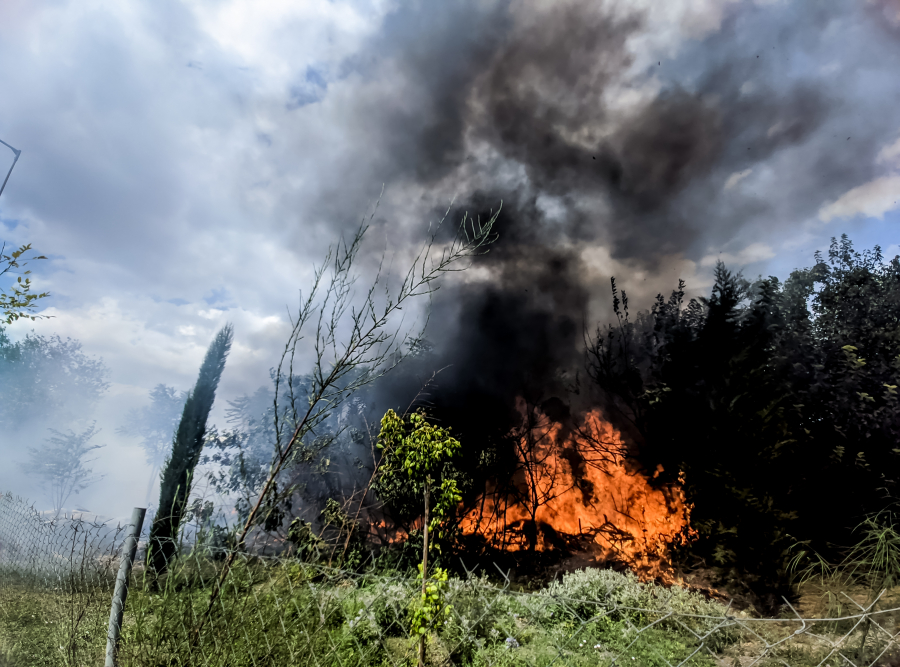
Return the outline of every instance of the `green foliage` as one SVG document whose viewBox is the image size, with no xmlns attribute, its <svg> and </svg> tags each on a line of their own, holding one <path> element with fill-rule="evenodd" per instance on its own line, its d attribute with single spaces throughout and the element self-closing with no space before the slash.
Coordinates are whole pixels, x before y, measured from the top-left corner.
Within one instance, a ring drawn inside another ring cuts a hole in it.
<svg viewBox="0 0 900 667">
<path fill-rule="evenodd" d="M 23 276 L 28 276 L 32 272 L 28 270 L 19 275 L 12 285 L 10 294 L 0 290 L 0 315 L 4 318 L 7 325 L 11 324 L 21 318 L 34 320 L 48 316 L 33 315 L 28 313 L 36 308 L 36 301 L 49 296 L 48 292 L 36 294 L 31 292 L 31 279 L 27 277 L 23 280 Z M 0 265 L 5 264 L 0 273 L 1 277 L 12 270 L 26 266 L 28 261 L 47 259 L 44 255 L 30 257 L 26 260 L 21 257 L 32 248 L 30 243 L 22 246 L 8 255 L 4 253 L 6 243 L 0 246 Z"/>
<path fill-rule="evenodd" d="M 78 667 L 97 664 L 103 659 L 109 617 L 110 605 L 116 574 L 109 560 L 95 558 L 96 552 L 90 542 L 91 526 L 74 521 L 76 540 L 69 540 L 67 553 L 56 556 L 69 567 L 54 567 L 51 574 L 39 566 L 40 556 L 27 563 L 19 562 L 19 569 L 5 559 L 0 567 L 0 663 L 5 667 Z M 9 536 L 3 536 L 4 548 L 10 548 Z M 35 556 L 44 550 L 32 548 Z"/>
<path fill-rule="evenodd" d="M 283 478 L 298 463 L 307 468 L 323 461 L 317 457 L 334 439 L 317 437 L 317 429 L 362 390 L 396 366 L 422 339 L 425 327 L 404 322 L 401 312 L 409 300 L 436 292 L 444 272 L 463 270 L 460 262 L 485 253 L 497 237 L 491 230 L 499 212 L 484 223 L 469 221 L 465 215 L 453 238 L 440 249 L 435 245 L 443 220 L 433 227 L 394 289 L 383 289 L 384 276 L 378 270 L 360 306 L 354 305 L 355 285 L 358 279 L 354 268 L 367 228 L 364 218 L 355 234 L 330 247 L 323 262 L 314 268 L 312 283 L 296 312 L 290 315 L 291 331 L 273 376 L 275 383 L 273 406 L 274 451 L 268 471 L 237 532 L 236 547 L 242 548 L 250 532 L 261 524 L 268 530 L 276 513 L 289 511 L 297 485 Z M 297 394 L 293 381 L 298 346 L 306 339 L 314 352 L 309 391 Z M 196 632 L 200 632 L 214 609 L 236 554 L 229 554 L 208 601 L 205 614 L 198 622 Z"/>
<path fill-rule="evenodd" d="M 328 565 L 336 565 L 349 570 L 357 570 L 369 561 L 371 555 L 359 522 L 347 512 L 346 506 L 329 497 L 320 513 L 319 518 L 322 527 L 320 535 L 331 536 L 331 540 L 323 542 L 329 544 L 328 553 Z"/>
<path fill-rule="evenodd" d="M 380 567 L 386 570 L 395 571 L 403 573 L 415 573 L 422 560 L 424 541 L 424 531 L 414 527 L 407 533 L 406 538 L 397 544 L 393 544 L 387 549 L 382 549 L 377 556 L 377 562 Z M 440 562 L 440 556 L 436 556 L 435 562 Z"/>
<path fill-rule="evenodd" d="M 546 622 L 565 623 L 570 620 L 594 617 L 601 614 L 615 625 L 619 623 L 634 624 L 645 624 L 649 621 L 641 610 L 665 609 L 687 617 L 678 620 L 683 626 L 701 634 L 714 626 L 704 616 L 714 616 L 721 613 L 721 603 L 710 601 L 699 592 L 686 590 L 676 586 L 669 588 L 651 585 L 641 581 L 631 572 L 620 573 L 613 570 L 590 568 L 565 574 L 561 580 L 550 583 L 546 589 L 549 596 L 560 601 L 556 604 L 549 605 L 541 612 Z M 718 651 L 736 639 L 736 631 L 728 630 L 717 635 L 713 648 Z"/>
<path fill-rule="evenodd" d="M 829 614 L 839 614 L 846 610 L 848 600 L 840 595 L 840 591 L 859 586 L 867 591 L 867 604 L 872 603 L 880 597 L 884 591 L 900 586 L 900 524 L 893 509 L 886 509 L 865 518 L 853 532 L 859 537 L 852 546 L 843 550 L 843 556 L 839 562 L 833 564 L 806 543 L 796 543 L 792 548 L 792 555 L 788 567 L 796 585 L 812 584 L 817 588 Z"/>
<path fill-rule="evenodd" d="M 834 565 L 806 544 L 797 543 L 788 567 L 798 586 L 811 585 L 818 590 L 820 601 L 824 601 L 826 615 L 833 616 L 857 612 L 860 607 L 874 610 L 886 608 L 883 598 L 888 591 L 900 585 L 900 533 L 896 516 L 892 509 L 888 508 L 865 518 L 853 531 L 860 536 L 853 546 L 845 550 L 842 560 Z M 867 617 L 862 624 L 863 632 L 857 648 L 856 657 L 865 663 L 869 658 L 867 644 L 872 623 L 871 619 Z M 865 590 L 866 596 L 862 604 L 846 595 L 846 591 L 860 587 Z M 847 631 L 849 621 L 829 623 L 836 631 Z"/>
<path fill-rule="evenodd" d="M 799 623 L 777 630 L 772 622 L 750 624 L 751 617 L 689 591 L 640 582 L 632 575 L 594 568 L 565 574 L 561 580 L 533 592 L 518 592 L 479 576 L 463 579 L 442 575 L 433 582 L 444 605 L 432 607 L 441 618 L 414 620 L 421 579 L 348 572 L 284 559 L 239 556 L 227 572 L 214 613 L 195 639 L 193 629 L 224 563 L 195 552 L 177 561 L 161 580 L 135 570 L 129 594 L 119 653 L 120 663 L 140 667 L 204 664 L 213 667 L 306 664 L 313 655 L 319 664 L 367 667 L 411 664 L 415 659 L 409 628 L 425 626 L 430 663 L 467 666 L 567 664 L 585 667 L 629 663 L 650 667 L 680 664 L 709 667 L 724 664 L 788 664 L 803 667 L 833 663 L 823 659 L 839 636 L 816 627 L 786 643 Z M 12 666 L 78 667 L 99 664 L 105 644 L 113 570 L 101 585 L 89 591 L 76 579 L 61 592 L 35 588 L 4 574 L 0 582 L 0 659 Z M 887 643 L 872 633 L 869 650 Z M 818 646 L 810 638 L 823 635 Z"/>
<path fill-rule="evenodd" d="M 589 347 L 590 373 L 616 406 L 619 420 L 639 437 L 641 463 L 650 471 L 662 464 L 661 482 L 673 482 L 684 471 L 689 502 L 693 502 L 692 524 L 701 534 L 691 551 L 717 570 L 734 592 L 748 589 L 777 605 L 781 595 L 790 593 L 789 548 L 797 541 L 810 541 L 819 551 L 844 542 L 862 513 L 877 511 L 900 490 L 894 471 L 900 460 L 900 408 L 895 391 L 900 382 L 900 261 L 883 262 L 879 247 L 859 255 L 846 236 L 832 241 L 827 260 L 817 253 L 815 267 L 794 271 L 784 283 L 773 277 L 751 283 L 717 264 L 711 296 L 686 302 L 683 281 L 666 301 L 660 294 L 651 310 L 630 320 L 624 292 L 621 301 L 613 283 L 616 324 L 598 332 Z"/>
<path fill-rule="evenodd" d="M 212 428 L 208 432 L 200 464 L 211 464 L 215 467 L 208 477 L 211 486 L 217 493 L 234 499 L 238 522 L 245 523 L 268 478 L 277 443 L 289 440 L 296 424 L 291 406 L 282 410 L 279 418 L 275 419 L 276 409 L 273 388 L 260 387 L 257 391 L 229 402 L 225 414 L 230 428 L 222 431 Z M 295 445 L 290 458 L 271 485 L 278 493 L 269 493 L 257 515 L 257 523 L 270 531 L 287 529 L 284 520 L 291 516 L 296 506 L 307 507 L 321 504 L 322 499 L 341 493 L 333 482 L 339 475 L 346 484 L 348 476 L 359 470 L 353 463 L 351 452 L 360 435 L 354 425 L 367 393 L 363 388 L 350 404 L 350 409 L 329 412 L 322 415 L 315 430 Z M 310 375 L 294 375 L 290 383 L 295 405 L 308 404 L 314 381 Z M 272 383 L 276 383 L 276 372 L 272 370 Z M 287 384 L 285 376 L 277 382 Z M 342 522 L 331 524 L 339 529 Z"/>
<path fill-rule="evenodd" d="M 460 451 L 460 442 L 450 435 L 450 430 L 431 424 L 423 413 L 417 411 L 404 420 L 392 410 L 388 410 L 382 419 L 377 447 L 385 454 L 374 486 L 376 493 L 392 508 L 411 498 L 422 499 L 428 493 L 429 509 L 429 530 L 434 532 L 436 550 L 440 551 L 440 542 L 448 536 L 445 521 L 453 513 L 461 498 L 457 482 L 445 464 Z M 418 500 L 412 511 L 422 515 L 422 501 Z"/>
<path fill-rule="evenodd" d="M 873 595 L 877 595 L 881 590 L 894 588 L 900 584 L 900 529 L 893 511 L 885 510 L 867 518 L 857 529 L 863 537 L 851 549 L 848 556 L 849 562 L 854 564 L 850 572 L 851 577 L 862 578 Z"/>
<path fill-rule="evenodd" d="M 300 518 L 296 517 L 291 521 L 288 532 L 288 540 L 294 547 L 294 552 L 301 560 L 309 562 L 314 562 L 320 559 L 326 546 L 323 540 L 318 537 L 314 531 L 311 523 Z"/>
<path fill-rule="evenodd" d="M 420 600 L 414 605 L 411 621 L 412 636 L 418 645 L 418 666 L 424 667 L 428 629 L 439 629 L 450 610 L 443 600 L 448 572 L 436 567 L 433 576 L 429 578 L 428 555 L 431 547 L 440 552 L 440 541 L 446 538 L 445 520 L 462 499 L 455 480 L 448 476 L 440 476 L 447 461 L 458 452 L 461 443 L 450 435 L 450 429 L 433 426 L 422 412 L 414 413 L 405 420 L 389 409 L 381 420 L 378 447 L 385 452 L 375 487 L 376 492 L 394 490 L 403 478 L 413 487 L 411 491 L 423 497 L 423 539 L 422 561 L 418 567 L 422 586 Z M 434 533 L 433 541 L 428 540 L 430 531 Z"/>
<path fill-rule="evenodd" d="M 186 511 L 194 469 L 199 461 L 206 434 L 206 423 L 214 401 L 217 388 L 233 338 L 233 327 L 227 324 L 216 336 L 209 348 L 200 369 L 198 380 L 185 402 L 181 420 L 173 440 L 172 451 L 165 465 L 162 475 L 159 506 L 151 528 L 149 543 L 149 563 L 155 573 L 163 574 L 176 553 L 176 538 L 179 534 L 179 526 Z"/>
<path fill-rule="evenodd" d="M 266 387 L 261 387 L 251 395 L 245 395 L 229 402 L 225 412 L 227 422 L 232 426 L 232 430 L 210 439 L 206 448 L 208 452 L 200 462 L 216 464 L 219 472 L 209 479 L 216 491 L 224 495 L 236 494 L 241 497 L 239 512 L 244 517 L 249 511 L 249 499 L 255 497 L 265 481 L 272 458 L 273 444 L 276 440 L 273 423 L 273 393 Z"/>
<path fill-rule="evenodd" d="M 417 639 L 429 632 L 439 631 L 452 613 L 452 606 L 446 602 L 446 592 L 448 588 L 448 574 L 446 570 L 441 568 L 434 568 L 429 578 L 424 582 L 423 589 L 419 597 L 412 606 L 409 624 L 413 637 Z M 423 582 L 423 568 L 420 563 L 417 580 Z"/>
</svg>

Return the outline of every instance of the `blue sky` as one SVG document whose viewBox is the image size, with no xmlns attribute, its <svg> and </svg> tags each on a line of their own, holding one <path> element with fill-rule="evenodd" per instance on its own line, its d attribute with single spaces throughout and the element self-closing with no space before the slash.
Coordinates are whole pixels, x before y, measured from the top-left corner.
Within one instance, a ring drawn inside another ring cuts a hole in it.
<svg viewBox="0 0 900 667">
<path fill-rule="evenodd" d="M 189 389 L 211 337 L 227 321 L 235 324 L 235 345 L 226 370 L 214 419 L 222 420 L 224 401 L 264 385 L 288 333 L 286 307 L 293 306 L 327 245 L 354 227 L 386 187 L 361 268 L 365 274 L 385 249 L 399 267 L 453 197 L 463 210 L 505 199 L 499 225 L 511 248 L 533 243 L 532 269 L 547 248 L 572 259 L 589 320 L 609 317 L 608 278 L 614 274 L 639 308 L 684 277 L 693 294 L 706 292 L 717 257 L 751 277 L 773 274 L 782 278 L 845 231 L 860 250 L 878 243 L 891 254 L 900 253 L 900 77 L 900 1 L 745 0 L 445 2 L 282 0 L 49 1 L 5 0 L 0 6 L 0 138 L 23 151 L 0 202 L 0 238 L 12 245 L 30 243 L 50 260 L 33 264 L 35 286 L 52 293 L 43 312 L 53 318 L 9 327 L 13 339 L 31 331 L 75 337 L 111 368 L 113 385 L 97 414 L 108 447 L 100 464 L 110 476 L 82 502 L 123 516 L 135 502 L 128 493 L 144 487 L 146 468 L 136 442 L 114 434 L 123 413 L 143 403 L 156 383 Z M 498 255 L 455 281 L 509 283 L 510 255 Z M 23 481 L 0 476 L 0 485 L 29 496 Z M 0 145 L 0 172 L 13 157 Z"/>
</svg>

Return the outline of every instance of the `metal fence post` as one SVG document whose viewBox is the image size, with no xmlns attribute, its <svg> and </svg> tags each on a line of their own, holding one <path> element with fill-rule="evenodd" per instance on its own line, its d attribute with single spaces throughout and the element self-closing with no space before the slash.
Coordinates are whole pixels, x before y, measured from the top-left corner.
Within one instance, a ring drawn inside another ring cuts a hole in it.
<svg viewBox="0 0 900 667">
<path fill-rule="evenodd" d="M 137 548 L 138 541 L 147 508 L 134 508 L 131 520 L 122 549 L 121 560 L 112 600 L 105 660 L 105 667 L 116 667 L 116 651 L 123 618 L 125 601 L 127 596 L 128 580 Z"/>
</svg>

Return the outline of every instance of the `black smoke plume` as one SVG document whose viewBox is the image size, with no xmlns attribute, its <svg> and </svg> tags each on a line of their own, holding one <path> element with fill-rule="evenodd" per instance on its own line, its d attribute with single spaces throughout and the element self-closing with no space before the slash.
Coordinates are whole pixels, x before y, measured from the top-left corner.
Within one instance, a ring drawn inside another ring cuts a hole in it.
<svg viewBox="0 0 900 667">
<path fill-rule="evenodd" d="M 457 222 L 464 212 L 484 218 L 503 201 L 498 244 L 474 266 L 480 277 L 450 282 L 436 295 L 428 335 L 434 351 L 380 385 L 377 408 L 404 408 L 433 369 L 443 368 L 422 399 L 464 438 L 495 437 L 514 423 L 513 403 L 517 395 L 539 403 L 555 396 L 581 396 L 582 331 L 594 325 L 596 303 L 608 303 L 610 273 L 588 260 L 607 256 L 618 268 L 644 274 L 643 302 L 676 286 L 680 270 L 731 241 L 751 239 L 811 219 L 824 203 L 873 176 L 874 155 L 896 128 L 879 114 L 861 127 L 839 81 L 810 68 L 793 72 L 785 64 L 795 55 L 826 56 L 825 28 L 840 20 L 874 21 L 864 10 L 808 5 L 798 22 L 795 7 L 728 4 L 720 25 L 695 39 L 683 34 L 681 55 L 649 63 L 635 45 L 652 31 L 668 30 L 650 15 L 601 2 L 476 2 L 406 5 L 388 17 L 378 37 L 346 66 L 397 94 L 360 95 L 358 107 L 347 112 L 370 160 L 348 159 L 346 172 L 317 208 L 321 219 L 351 219 L 346 206 L 360 207 L 358 198 L 341 196 L 348 179 L 361 175 L 413 195 L 416 223 L 397 225 L 392 211 L 381 218 L 387 235 L 420 229 L 422 207 L 438 219 L 449 196 L 460 192 L 449 219 Z M 767 191 L 725 187 L 736 173 L 774 169 L 784 186 Z M 846 124 L 856 124 L 853 142 L 844 141 Z M 628 275 L 618 275 L 621 285 L 630 290 Z"/>
</svg>

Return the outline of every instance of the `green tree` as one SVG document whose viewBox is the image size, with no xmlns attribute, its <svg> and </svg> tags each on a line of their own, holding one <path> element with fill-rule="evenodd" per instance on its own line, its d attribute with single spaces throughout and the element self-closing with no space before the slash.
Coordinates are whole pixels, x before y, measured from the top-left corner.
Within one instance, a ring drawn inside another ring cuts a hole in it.
<svg viewBox="0 0 900 667">
<path fill-rule="evenodd" d="M 459 451 L 461 443 L 450 435 L 450 430 L 432 425 L 423 412 L 417 412 L 404 419 L 389 409 L 382 419 L 377 448 L 382 449 L 384 458 L 375 487 L 376 492 L 388 501 L 399 494 L 399 487 L 406 487 L 407 492 L 422 498 L 421 511 L 423 526 L 423 549 L 419 572 L 422 583 L 421 598 L 413 608 L 412 631 L 418 643 L 418 664 L 423 667 L 425 659 L 425 641 L 427 632 L 438 627 L 450 609 L 443 603 L 442 589 L 447 579 L 447 572 L 437 567 L 433 577 L 429 577 L 428 563 L 430 547 L 440 552 L 440 543 L 446 536 L 446 522 L 462 499 L 455 479 L 447 473 L 447 464 Z"/>
<path fill-rule="evenodd" d="M 29 461 L 22 466 L 25 473 L 38 478 L 44 487 L 53 504 L 54 511 L 58 514 L 72 494 L 77 494 L 101 479 L 103 475 L 95 475 L 91 468 L 85 466 L 95 459 L 85 460 L 85 456 L 90 452 L 101 448 L 106 445 L 89 445 L 91 440 L 98 432 L 95 422 L 79 434 L 72 430 L 65 434 L 50 428 L 52 435 L 43 446 L 29 449 Z"/>
<path fill-rule="evenodd" d="M 792 492 L 796 483 L 794 442 L 784 412 L 791 407 L 789 385 L 783 367 L 773 355 L 774 335 L 780 326 L 772 283 L 752 285 L 720 264 L 715 268 L 715 282 L 710 296 L 684 304 L 684 283 L 666 300 L 660 295 L 650 312 L 630 321 L 625 294 L 619 303 L 613 286 L 617 323 L 595 338 L 589 350 L 591 376 L 606 390 L 639 441 L 638 457 L 648 471 L 663 466 L 659 481 L 673 483 L 681 471 L 686 475 L 685 492 L 694 506 L 691 523 L 701 536 L 691 552 L 719 571 L 722 582 L 743 593 L 756 592 L 772 601 L 790 589 L 781 561 L 783 552 L 789 547 L 797 515 Z"/>
<path fill-rule="evenodd" d="M 31 274 L 31 270 L 25 270 L 12 284 L 10 294 L 0 288 L 0 313 L 8 325 L 22 318 L 34 320 L 49 316 L 43 316 L 30 314 L 37 306 L 36 301 L 49 296 L 49 292 L 37 293 L 31 293 L 31 279 L 27 277 L 23 280 L 23 276 Z M 24 268 L 28 261 L 48 259 L 42 255 L 23 259 L 23 255 L 31 249 L 31 244 L 24 245 L 10 254 L 5 254 L 6 243 L 2 243 L 0 250 L 0 277 L 15 269 Z"/>
<path fill-rule="evenodd" d="M 164 573 L 175 554 L 179 527 L 186 510 L 191 488 L 193 472 L 199 460 L 205 440 L 208 417 L 215 399 L 215 395 L 233 339 L 233 328 L 230 324 L 223 327 L 210 345 L 200 369 L 198 380 L 186 400 L 180 421 L 173 441 L 171 453 L 166 462 L 162 474 L 159 506 L 151 528 L 149 543 L 149 565 L 156 574 Z"/>
<path fill-rule="evenodd" d="M 251 395 L 245 395 L 228 402 L 229 407 L 225 409 L 226 421 L 232 426 L 231 437 L 219 437 L 210 442 L 210 454 L 206 456 L 207 462 L 218 464 L 217 476 L 213 478 L 214 485 L 221 494 L 236 494 L 240 496 L 239 514 L 245 517 L 249 511 L 251 502 L 255 499 L 265 481 L 271 459 L 272 444 L 275 440 L 273 421 L 274 391 L 268 387 L 261 387 Z"/>
<path fill-rule="evenodd" d="M 863 513 L 876 512 L 896 496 L 900 412 L 895 394 L 900 372 L 900 261 L 884 262 L 878 248 L 859 255 L 845 236 L 832 242 L 827 261 L 817 252 L 815 267 L 794 271 L 784 283 L 773 277 L 751 283 L 717 265 L 712 295 L 684 304 L 683 282 L 667 301 L 660 295 L 651 310 L 632 321 L 614 289 L 615 324 L 597 332 L 588 347 L 590 375 L 606 391 L 620 421 L 633 430 L 642 464 L 650 471 L 662 464 L 661 482 L 671 482 L 683 470 L 689 500 L 696 504 L 691 519 L 702 537 L 691 549 L 735 588 L 747 587 L 774 603 L 791 589 L 786 565 L 789 547 L 799 539 L 827 552 L 828 544 L 844 544 Z"/>
</svg>

